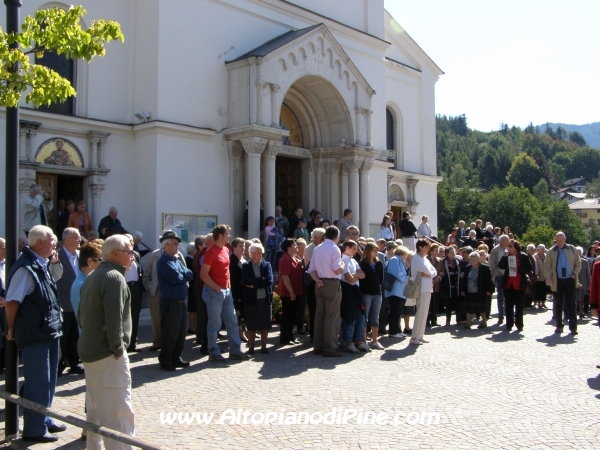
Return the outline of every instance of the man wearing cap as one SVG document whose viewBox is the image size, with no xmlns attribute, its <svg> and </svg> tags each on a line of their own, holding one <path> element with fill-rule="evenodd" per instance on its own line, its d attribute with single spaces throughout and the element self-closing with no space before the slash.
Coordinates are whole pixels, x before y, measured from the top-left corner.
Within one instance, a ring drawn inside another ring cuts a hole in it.
<svg viewBox="0 0 600 450">
<path fill-rule="evenodd" d="M 143 274 L 143 285 L 149 295 L 149 306 L 151 318 L 152 332 L 153 337 L 152 344 L 148 351 L 158 351 L 161 347 L 161 336 L 162 338 L 161 327 L 160 300 L 160 291 L 158 285 L 158 279 L 156 269 L 156 263 L 163 253 L 163 249 L 160 248 L 153 251 L 148 257 Z M 179 251 L 176 257 L 185 265 L 185 259 Z M 163 237 L 161 235 L 159 239 Z M 166 229 L 163 233 L 167 231 Z"/>
<path fill-rule="evenodd" d="M 160 298 L 161 332 L 161 351 L 159 357 L 160 368 L 166 371 L 175 371 L 177 367 L 188 367 L 190 363 L 183 360 L 181 356 L 184 346 L 187 329 L 186 321 L 187 315 L 186 299 L 188 294 L 188 282 L 193 280 L 193 272 L 177 258 L 179 244 L 182 240 L 174 231 L 166 231 L 160 239 L 164 254 L 156 261 L 156 269 Z"/>
</svg>

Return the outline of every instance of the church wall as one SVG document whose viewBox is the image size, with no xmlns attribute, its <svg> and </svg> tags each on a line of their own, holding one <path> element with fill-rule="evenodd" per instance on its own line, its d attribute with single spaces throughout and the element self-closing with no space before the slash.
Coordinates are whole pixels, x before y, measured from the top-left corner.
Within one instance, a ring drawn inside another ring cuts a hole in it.
<svg viewBox="0 0 600 450">
<path fill-rule="evenodd" d="M 421 223 L 421 219 L 422 215 L 426 215 L 430 218 L 428 222 L 431 228 L 433 235 L 437 235 L 438 230 L 437 209 L 437 183 L 421 180 L 415 187 L 415 194 L 417 201 L 419 201 L 415 215 L 413 215 L 413 220 L 417 226 Z M 445 241 L 445 236 L 440 240 L 443 244 Z"/>
<path fill-rule="evenodd" d="M 377 162 L 373 166 L 370 172 L 369 177 L 370 198 L 369 201 L 369 224 L 380 224 L 384 214 L 388 211 L 387 196 L 388 189 L 387 168 L 389 166 L 381 162 Z M 379 231 L 378 227 L 374 228 Z M 366 229 L 363 233 L 368 231 Z"/>
</svg>

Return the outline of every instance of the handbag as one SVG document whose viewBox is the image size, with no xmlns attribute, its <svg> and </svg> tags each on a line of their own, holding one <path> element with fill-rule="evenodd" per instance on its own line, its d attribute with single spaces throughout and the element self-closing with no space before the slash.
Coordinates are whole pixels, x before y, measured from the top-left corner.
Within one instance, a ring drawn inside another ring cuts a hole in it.
<svg viewBox="0 0 600 450">
<path fill-rule="evenodd" d="M 404 293 L 405 298 L 410 299 L 416 299 L 420 296 L 421 284 L 422 273 L 420 271 L 415 279 L 410 278 L 404 288 L 403 295 Z"/>
<path fill-rule="evenodd" d="M 417 300 L 416 302 L 416 298 L 407 298 L 405 302 L 404 306 L 409 307 L 416 306 Z"/>
<path fill-rule="evenodd" d="M 389 261 L 388 264 L 384 273 L 383 282 L 383 286 L 384 290 L 389 291 L 393 289 L 394 284 L 396 280 L 396 277 L 392 275 L 392 274 L 388 272 L 389 265 Z"/>
</svg>

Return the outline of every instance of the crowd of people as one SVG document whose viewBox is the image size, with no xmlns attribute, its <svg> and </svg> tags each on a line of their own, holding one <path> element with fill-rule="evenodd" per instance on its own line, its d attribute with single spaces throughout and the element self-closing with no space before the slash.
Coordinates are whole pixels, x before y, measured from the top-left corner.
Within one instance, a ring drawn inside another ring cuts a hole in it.
<svg viewBox="0 0 600 450">
<path fill-rule="evenodd" d="M 433 235 L 425 214 L 417 228 L 406 211 L 396 228 L 391 211 L 384 213 L 378 237 L 362 237 L 349 208 L 332 225 L 315 209 L 306 220 L 300 207 L 286 218 L 279 207 L 265 220 L 264 239 L 232 237 L 229 225 L 217 225 L 210 234 L 198 236 L 183 250 L 180 236 L 170 229 L 162 232 L 159 249 L 140 252 L 141 232 L 129 234 L 117 219 L 117 207 L 101 220 L 98 231 L 102 239 L 83 240 L 87 219 L 78 212 L 62 231 L 60 249 L 54 231 L 43 224 L 44 201 L 43 196 L 29 229 L 19 257 L 8 274 L 4 275 L 4 240 L 0 240 L 0 309 L 6 313 L 6 339 L 15 341 L 22 355 L 25 398 L 50 407 L 58 377 L 68 368 L 71 374 L 86 375 L 86 412 L 88 421 L 133 435 L 134 423 L 128 354 L 143 351 L 137 338 L 143 291 L 148 293 L 152 330 L 151 352 L 158 351 L 158 366 L 168 373 L 191 366 L 183 355 L 186 334 L 194 334 L 199 350 L 212 363 L 249 360 L 259 338 L 261 355 L 270 353 L 267 339 L 273 323 L 273 294 L 281 299 L 279 346 L 292 346 L 309 342 L 298 337 L 308 334 L 314 354 L 330 357 L 384 350 L 382 338 L 396 341 L 407 337 L 410 345 L 427 344 L 426 328 L 439 326 L 438 317 L 446 317 L 445 325 L 465 327 L 487 328 L 491 315 L 492 293 L 497 292 L 497 326 L 524 331 L 524 308 L 546 309 L 547 295 L 552 295 L 555 333 L 562 333 L 566 322 L 572 335 L 577 335 L 578 317 L 597 313 L 600 290 L 600 265 L 595 260 L 600 244 L 595 242 L 586 252 L 567 243 L 565 233 L 557 233 L 553 247 L 531 244 L 524 248 L 507 227 L 503 231 L 479 220 L 466 229 L 462 220 L 442 245 Z M 52 442 L 65 427 L 32 410 L 25 410 L 23 439 L 41 442 Z M 111 441 L 91 432 L 86 437 L 92 448 L 100 448 L 102 439 L 108 447 Z M 222 329 L 227 333 L 228 359 L 222 356 L 223 346 L 219 344 Z"/>
</svg>

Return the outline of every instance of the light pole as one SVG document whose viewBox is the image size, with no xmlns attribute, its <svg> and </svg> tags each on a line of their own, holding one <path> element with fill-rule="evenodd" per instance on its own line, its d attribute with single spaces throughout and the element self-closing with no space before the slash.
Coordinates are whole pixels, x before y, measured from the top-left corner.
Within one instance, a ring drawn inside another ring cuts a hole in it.
<svg viewBox="0 0 600 450">
<path fill-rule="evenodd" d="M 6 273 L 8 273 L 16 260 L 18 245 L 18 226 L 17 207 L 19 198 L 18 193 L 19 117 L 19 110 L 18 105 L 14 107 L 6 107 L 6 140 L 5 211 L 6 255 Z M 5 357 L 5 390 L 10 393 L 17 394 L 18 382 L 18 352 L 14 341 L 6 340 Z M 6 401 L 5 406 L 5 434 L 7 438 L 18 434 L 18 405 Z M 19 9 L 21 5 L 21 0 L 4 0 L 7 16 L 7 32 L 19 33 Z M 18 69 L 18 63 L 12 67 L 13 72 Z M 9 47 L 17 48 L 18 44 L 14 43 Z"/>
</svg>

